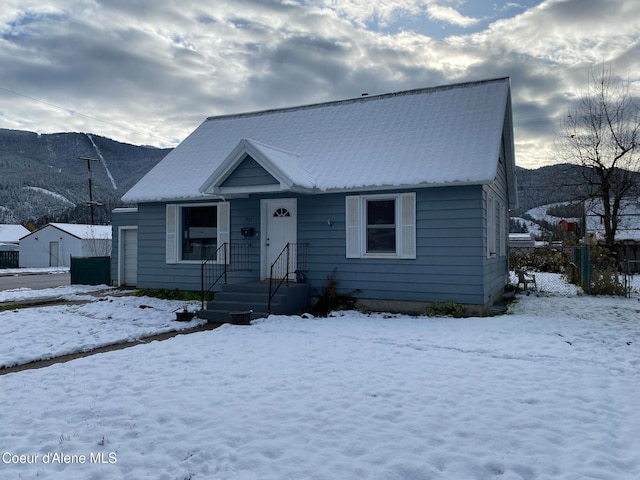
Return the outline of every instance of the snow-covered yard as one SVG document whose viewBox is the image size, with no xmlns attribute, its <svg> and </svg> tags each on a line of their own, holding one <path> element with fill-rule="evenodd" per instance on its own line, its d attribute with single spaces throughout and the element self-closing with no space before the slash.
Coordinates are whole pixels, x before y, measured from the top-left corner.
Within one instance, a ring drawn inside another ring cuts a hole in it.
<svg viewBox="0 0 640 480">
<path fill-rule="evenodd" d="M 146 297 L 113 296 L 107 295 L 98 297 L 86 294 L 92 287 L 70 286 L 35 291 L 31 290 L 14 292 L 25 299 L 49 298 L 57 294 L 73 302 L 88 302 L 77 304 L 57 305 L 0 311 L 0 368 L 51 358 L 71 353 L 88 351 L 102 346 L 130 341 L 160 333 L 189 328 L 206 322 L 197 318 L 189 322 L 175 322 L 175 311 L 187 306 L 190 311 L 196 311 L 200 306 L 198 302 L 185 303 L 178 301 L 167 301 Z M 11 292 L 0 292 L 0 298 L 8 298 Z"/>
<path fill-rule="evenodd" d="M 130 479 L 336 479 L 635 479 L 640 477 L 640 302 L 623 298 L 521 296 L 509 315 L 487 318 L 453 319 L 346 313 L 330 318 L 272 317 L 248 327 L 226 325 L 218 329 L 98 355 L 40 369 L 0 376 L 0 474 L 1 478 Z M 69 331 L 47 333 L 50 342 L 67 342 Z M 15 338 L 16 348 L 28 348 L 32 338 Z M 95 302 L 92 309 L 109 311 L 109 303 Z M 53 314 L 38 322 L 53 321 Z"/>
</svg>

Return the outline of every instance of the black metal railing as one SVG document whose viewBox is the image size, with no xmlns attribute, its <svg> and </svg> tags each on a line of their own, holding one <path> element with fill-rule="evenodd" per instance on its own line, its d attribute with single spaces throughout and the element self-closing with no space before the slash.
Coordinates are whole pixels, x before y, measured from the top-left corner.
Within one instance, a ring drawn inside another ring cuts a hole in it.
<svg viewBox="0 0 640 480">
<path fill-rule="evenodd" d="M 270 278 L 268 308 L 268 313 L 271 313 L 271 306 L 272 300 L 280 287 L 284 283 L 288 284 L 290 280 L 297 280 L 297 276 L 302 272 L 307 270 L 307 243 L 287 243 L 274 262 L 270 265 Z"/>
<path fill-rule="evenodd" d="M 250 271 L 250 245 L 245 243 L 231 243 L 225 242 L 208 258 L 201 265 L 201 292 L 202 308 L 204 309 L 206 296 L 218 282 L 223 281 L 226 285 L 229 272 Z"/>
</svg>

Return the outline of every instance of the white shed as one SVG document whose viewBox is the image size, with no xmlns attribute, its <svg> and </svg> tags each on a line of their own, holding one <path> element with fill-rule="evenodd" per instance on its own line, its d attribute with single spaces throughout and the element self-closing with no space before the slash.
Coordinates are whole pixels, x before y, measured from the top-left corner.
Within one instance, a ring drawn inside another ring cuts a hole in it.
<svg viewBox="0 0 640 480">
<path fill-rule="evenodd" d="M 101 226 L 78 224 L 50 223 L 20 239 L 20 267 L 70 267 L 70 256 L 81 257 L 109 256 L 111 252 L 111 244 L 112 230 L 111 226 Z"/>
</svg>

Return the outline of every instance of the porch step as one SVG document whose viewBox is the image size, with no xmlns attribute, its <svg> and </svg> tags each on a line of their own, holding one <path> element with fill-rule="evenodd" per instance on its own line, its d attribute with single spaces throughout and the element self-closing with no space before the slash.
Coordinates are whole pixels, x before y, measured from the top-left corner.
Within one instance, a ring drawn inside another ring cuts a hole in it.
<svg viewBox="0 0 640 480">
<path fill-rule="evenodd" d="M 206 319 L 211 323 L 242 323 L 243 317 L 248 316 L 233 313 L 251 311 L 250 316 L 251 320 L 268 316 L 269 283 L 263 282 L 253 282 L 249 283 L 224 285 L 221 291 L 216 293 L 213 301 L 208 302 L 205 309 L 198 312 L 198 317 Z M 271 313 L 286 315 L 301 313 L 310 307 L 310 288 L 308 284 L 291 283 L 287 285 L 282 285 L 272 300 L 271 305 Z"/>
</svg>

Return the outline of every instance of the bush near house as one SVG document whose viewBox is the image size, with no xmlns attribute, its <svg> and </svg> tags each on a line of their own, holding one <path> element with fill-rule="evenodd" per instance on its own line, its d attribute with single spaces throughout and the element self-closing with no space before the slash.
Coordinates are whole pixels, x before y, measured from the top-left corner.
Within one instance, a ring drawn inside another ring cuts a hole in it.
<svg viewBox="0 0 640 480">
<path fill-rule="evenodd" d="M 511 270 L 527 269 L 541 272 L 558 273 L 563 273 L 569 262 L 567 257 L 558 250 L 550 248 L 536 248 L 532 251 L 521 249 L 511 249 L 509 262 Z"/>
</svg>

